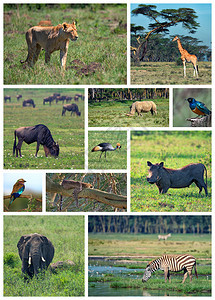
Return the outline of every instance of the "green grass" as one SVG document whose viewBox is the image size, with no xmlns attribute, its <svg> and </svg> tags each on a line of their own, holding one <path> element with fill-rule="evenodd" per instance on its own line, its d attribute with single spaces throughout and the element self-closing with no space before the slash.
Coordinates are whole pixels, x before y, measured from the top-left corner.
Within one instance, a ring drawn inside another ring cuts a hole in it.
<svg viewBox="0 0 215 300">
<path fill-rule="evenodd" d="M 32 195 L 32 197 L 31 199 L 23 197 L 25 196 L 23 195 L 22 197 L 18 199 L 18 201 L 14 201 L 10 207 L 7 206 L 9 206 L 10 198 L 4 199 L 4 211 L 7 212 L 7 211 L 14 212 L 41 212 L 42 210 L 42 195 Z M 22 201 L 19 201 L 20 199 Z"/>
<path fill-rule="evenodd" d="M 64 95 L 72 96 L 79 91 L 83 93 L 83 89 L 48 89 L 5 89 L 5 95 L 10 95 L 12 98 L 11 103 L 7 102 L 4 106 L 4 168 L 7 169 L 84 169 L 84 101 L 79 101 L 77 104 L 81 113 L 80 118 L 75 115 L 71 116 L 67 111 L 65 116 L 61 116 L 62 110 L 62 103 L 53 103 L 50 107 L 49 104 L 43 105 L 43 98 L 48 96 L 56 92 L 58 92 Z M 46 159 L 42 144 L 40 147 L 37 158 L 35 158 L 36 146 L 36 142 L 29 145 L 23 142 L 22 149 L 23 158 L 16 158 L 13 154 L 14 130 L 23 126 L 33 126 L 38 124 L 44 124 L 49 128 L 55 142 L 58 142 L 60 149 L 59 158 L 49 157 Z M 35 101 L 36 107 L 22 107 L 22 99 L 18 103 L 15 96 L 19 93 L 23 95 L 23 100 L 31 98 Z"/>
<path fill-rule="evenodd" d="M 19 18 L 16 9 L 12 6 L 6 9 L 12 11 L 11 22 L 4 25 L 4 84 L 58 84 L 63 85 L 80 84 L 84 85 L 95 84 L 127 84 L 127 29 L 126 25 L 127 13 L 126 4 L 118 4 L 78 5 L 72 6 L 66 5 L 44 7 L 40 10 L 32 9 L 30 12 L 25 4 L 19 6 Z M 51 54 L 51 63 L 45 65 L 45 52 L 41 51 L 38 61 L 33 68 L 25 68 L 20 64 L 20 60 L 25 60 L 27 56 L 27 44 L 25 38 L 25 33 L 29 28 L 38 24 L 38 22 L 47 18 L 47 13 L 49 15 L 53 25 L 57 25 L 64 22 L 70 23 L 76 20 L 79 39 L 75 42 L 70 42 L 67 59 L 66 70 L 65 74 L 61 73 L 60 67 L 59 50 Z M 72 60 L 78 60 L 88 65 L 94 62 L 100 64 L 100 68 L 95 73 L 83 74 L 77 74 L 77 70 L 71 68 Z"/>
<path fill-rule="evenodd" d="M 127 169 L 127 132 L 123 131 L 88 131 L 88 168 L 91 169 Z M 120 143 L 122 149 L 117 149 L 114 151 L 107 151 L 106 157 L 107 161 L 105 158 L 105 153 L 103 153 L 100 160 L 101 151 L 95 152 L 90 151 L 97 145 L 104 142 L 110 143 L 115 149 L 117 143 Z"/>
<path fill-rule="evenodd" d="M 171 291 L 172 290 L 182 292 L 189 294 L 193 294 L 202 293 L 211 293 L 211 281 L 206 278 L 197 279 L 193 276 L 192 284 L 191 285 L 188 278 L 183 285 L 182 283 L 183 273 L 178 274 L 174 273 L 171 274 L 171 283 L 165 283 L 164 276 L 162 277 L 156 278 L 157 273 L 153 274 L 151 279 L 147 282 L 143 283 L 141 279 L 122 278 L 117 276 L 93 277 L 89 277 L 89 281 L 92 285 L 92 282 L 109 282 L 111 288 L 127 288 L 125 289 L 134 288 L 140 288 L 144 290 L 167 290 Z"/>
<path fill-rule="evenodd" d="M 183 292 L 187 294 L 192 294 L 203 293 L 208 292 L 206 293 L 211 292 L 211 280 L 207 280 L 206 278 L 197 279 L 193 277 L 193 280 L 191 285 L 189 282 L 189 278 L 184 284 L 180 283 L 182 282 L 183 275 L 181 273 L 181 278 L 177 278 L 180 277 L 174 278 L 175 274 L 171 276 L 171 283 L 165 283 L 164 279 L 163 277 L 161 281 L 161 278 L 157 279 L 158 278 L 152 278 L 147 282 L 143 284 L 142 280 L 132 279 L 127 279 L 116 278 L 111 280 L 115 282 L 111 282 L 110 287 L 113 288 L 140 288 L 144 290 L 167 290 L 172 291 L 170 290 Z"/>
<path fill-rule="evenodd" d="M 191 64 L 187 64 L 187 76 L 188 77 L 184 78 L 183 71 L 183 64 L 178 66 L 175 62 L 141 62 L 139 66 L 131 66 L 131 84 L 139 84 L 143 85 L 152 84 L 172 84 L 185 85 L 189 84 L 198 85 L 204 85 L 211 84 L 211 62 L 198 62 L 199 68 L 199 78 L 193 77 L 193 68 Z"/>
<path fill-rule="evenodd" d="M 186 132 L 178 132 L 174 131 L 168 132 L 146 132 L 141 136 L 132 135 L 131 146 L 131 211 L 183 211 L 202 212 L 211 211 L 211 132 L 196 131 Z M 207 167 L 208 197 L 206 197 L 203 190 L 200 196 L 198 193 L 199 190 L 194 183 L 189 188 L 177 189 L 169 189 L 167 194 L 160 194 L 156 185 L 151 185 L 147 182 L 146 178 L 148 174 L 147 169 L 148 171 L 147 161 L 154 163 L 164 162 L 164 166 L 175 169 L 182 167 L 190 163 L 202 163 Z"/>
<path fill-rule="evenodd" d="M 84 278 L 84 216 L 38 216 L 6 216 L 4 219 L 4 296 L 24 297 L 35 296 L 84 296 L 85 285 Z M 21 261 L 18 254 L 17 243 L 22 235 L 27 234 L 34 233 L 36 232 L 45 235 L 51 240 L 55 248 L 55 254 L 52 262 L 63 261 L 68 259 L 74 262 L 75 266 L 70 269 L 59 271 L 56 275 L 47 270 L 44 276 L 40 274 L 38 279 L 34 278 L 28 282 L 25 282 L 21 271 Z"/>
<path fill-rule="evenodd" d="M 169 99 L 153 99 L 157 107 L 158 114 L 152 116 L 150 112 L 146 113 L 144 112 L 142 116 L 138 116 L 137 113 L 131 117 L 125 115 L 130 112 L 130 107 L 134 101 L 127 101 L 119 102 L 115 101 L 109 102 L 104 102 L 89 104 L 88 109 L 88 126 L 91 127 L 169 127 Z"/>
</svg>

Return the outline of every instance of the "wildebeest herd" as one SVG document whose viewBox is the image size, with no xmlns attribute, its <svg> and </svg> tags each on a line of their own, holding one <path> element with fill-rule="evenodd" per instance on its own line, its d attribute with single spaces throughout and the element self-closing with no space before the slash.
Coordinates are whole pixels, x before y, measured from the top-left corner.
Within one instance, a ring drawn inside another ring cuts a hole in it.
<svg viewBox="0 0 215 300">
<path fill-rule="evenodd" d="M 84 100 L 85 96 L 81 94 L 77 94 L 73 97 L 69 96 L 61 95 L 58 93 L 54 93 L 53 95 L 46 97 L 43 99 L 43 105 L 46 105 L 44 104 L 49 103 L 50 106 L 55 99 L 57 105 L 58 102 L 63 102 L 63 105 L 65 100 L 67 102 L 65 103 L 71 102 L 73 98 L 74 100 L 74 101 L 78 102 L 80 97 L 81 100 Z"/>
<path fill-rule="evenodd" d="M 64 100 L 67 103 L 71 102 L 74 98 L 74 101 L 78 102 L 79 100 L 80 99 L 84 101 L 85 97 L 83 94 L 79 93 L 75 94 L 74 97 L 64 95 L 60 95 L 60 93 L 53 93 L 52 95 L 44 98 L 43 101 L 43 105 L 47 104 L 48 102 L 50 106 L 55 99 L 57 105 L 58 102 L 62 102 L 64 104 Z M 77 104 L 73 103 L 73 104 L 63 105 L 62 116 L 64 116 L 66 111 L 67 111 L 71 112 L 71 116 L 74 112 L 77 116 L 81 116 L 81 112 L 80 112 Z M 25 99 L 27 100 L 23 100 L 22 106 L 25 107 L 31 107 L 31 105 L 34 109 L 36 106 L 33 99 Z M 7 103 L 7 101 L 11 102 L 11 96 L 7 95 L 6 95 L 4 97 L 4 102 Z M 19 93 L 17 96 L 16 94 L 17 101 L 19 101 L 22 97 L 21 93 L 20 95 Z"/>
<path fill-rule="evenodd" d="M 36 157 L 39 150 L 39 146 L 43 145 L 46 157 L 50 155 L 55 157 L 55 158 L 59 156 L 59 147 L 58 143 L 54 141 L 51 132 L 47 126 L 43 124 L 37 124 L 39 125 L 17 128 L 14 132 L 14 136 L 13 155 L 22 157 L 21 151 L 22 143 L 24 142 L 30 144 L 35 142 L 37 143 L 35 157 Z M 43 98 L 43 106 L 48 102 L 50 105 L 55 100 L 57 105 L 58 102 L 63 102 L 62 115 L 63 117 L 67 111 L 71 112 L 71 116 L 74 112 L 77 116 L 81 116 L 81 113 L 76 103 L 64 104 L 64 100 L 66 103 L 71 102 L 73 98 L 75 102 L 80 100 L 78 99 L 84 100 L 84 95 L 80 94 L 75 94 L 74 97 L 62 95 L 58 93 L 53 93 L 53 95 Z M 22 101 L 22 107 L 31 107 L 35 108 L 36 106 L 33 99 L 27 99 Z M 5 104 L 8 100 L 11 104 L 11 96 L 5 95 L 4 100 Z M 16 96 L 18 102 L 22 98 L 22 94 Z M 18 143 L 16 142 L 18 138 Z"/>
</svg>

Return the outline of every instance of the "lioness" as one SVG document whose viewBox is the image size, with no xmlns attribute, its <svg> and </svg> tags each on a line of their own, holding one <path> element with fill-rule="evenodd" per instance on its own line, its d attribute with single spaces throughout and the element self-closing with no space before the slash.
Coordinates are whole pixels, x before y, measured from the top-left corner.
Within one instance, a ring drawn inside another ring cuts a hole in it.
<svg viewBox="0 0 215 300">
<path fill-rule="evenodd" d="M 29 29 L 26 33 L 26 39 L 28 46 L 28 55 L 25 61 L 19 61 L 22 63 L 28 63 L 31 67 L 35 64 L 38 59 L 39 54 L 42 47 L 45 51 L 45 61 L 47 64 L 50 60 L 51 53 L 55 51 L 60 50 L 60 56 L 61 66 L 65 71 L 69 43 L 69 39 L 73 41 L 77 41 L 78 37 L 76 26 L 74 21 L 72 24 L 68 24 L 64 22 L 64 23 L 56 26 L 46 27 L 39 26 L 35 26 Z"/>
</svg>

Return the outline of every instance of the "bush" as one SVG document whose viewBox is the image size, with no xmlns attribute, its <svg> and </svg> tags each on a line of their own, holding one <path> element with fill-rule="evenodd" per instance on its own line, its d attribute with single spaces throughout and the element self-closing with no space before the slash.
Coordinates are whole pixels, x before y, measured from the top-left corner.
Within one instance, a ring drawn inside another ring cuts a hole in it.
<svg viewBox="0 0 215 300">
<path fill-rule="evenodd" d="M 12 268 L 16 267 L 18 265 L 19 259 L 17 255 L 13 253 L 9 252 L 10 253 L 6 253 L 4 256 L 4 265 L 7 265 L 11 267 Z"/>
</svg>

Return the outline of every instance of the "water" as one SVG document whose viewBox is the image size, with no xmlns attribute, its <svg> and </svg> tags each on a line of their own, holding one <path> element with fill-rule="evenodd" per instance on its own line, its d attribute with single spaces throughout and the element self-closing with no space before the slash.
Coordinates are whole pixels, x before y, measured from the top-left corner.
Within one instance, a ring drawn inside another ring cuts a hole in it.
<svg viewBox="0 0 215 300">
<path fill-rule="evenodd" d="M 188 295 L 183 292 L 177 291 L 171 291 L 163 289 L 155 290 L 147 290 L 140 288 L 110 288 L 110 282 L 89 282 L 88 289 L 88 296 L 96 296 L 100 297 L 107 296 L 113 296 L 111 297 L 118 296 L 188 296 Z M 126 278 L 131 278 L 140 280 L 143 276 L 144 270 L 142 270 L 142 274 L 132 274 L 136 272 L 140 273 L 142 269 L 128 269 L 124 267 L 105 266 L 101 266 L 97 264 L 95 265 L 88 265 L 88 271 L 89 277 L 102 277 L 107 274 L 112 274 L 115 276 L 119 276 L 123 278 L 128 277 Z M 212 296 L 210 293 L 194 294 L 189 293 L 189 296 Z M 156 276 L 164 280 L 163 274 Z M 180 275 L 183 276 L 183 274 Z"/>
<path fill-rule="evenodd" d="M 138 269 L 130 269 L 123 267 L 105 266 L 93 265 L 88 267 L 88 272 L 90 277 L 98 277 L 102 276 L 106 274 L 112 274 L 116 276 L 126 277 L 130 276 L 132 278 L 140 278 L 143 276 L 133 275 L 129 274 L 132 272 L 133 273 L 138 271 L 139 272 L 141 271 Z"/>
<path fill-rule="evenodd" d="M 110 288 L 110 283 L 93 283 L 94 287 L 93 288 L 89 282 L 88 291 L 88 295 L 91 296 L 96 296 L 100 297 L 107 296 L 115 297 L 120 296 L 118 297 L 127 296 L 129 297 L 134 296 L 143 296 L 147 297 L 152 296 L 188 296 L 188 294 L 176 291 L 154 290 L 147 291 L 140 288 Z M 211 296 L 211 294 L 204 293 L 202 296 Z M 201 295 L 191 294 L 189 292 L 189 296 L 199 296 Z"/>
</svg>

